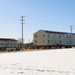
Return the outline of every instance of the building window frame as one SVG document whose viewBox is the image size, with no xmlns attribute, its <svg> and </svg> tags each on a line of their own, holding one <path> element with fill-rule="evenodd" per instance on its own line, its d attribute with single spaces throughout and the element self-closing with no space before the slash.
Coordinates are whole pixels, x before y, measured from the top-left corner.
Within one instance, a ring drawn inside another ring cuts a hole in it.
<svg viewBox="0 0 75 75">
<path fill-rule="evenodd" d="M 43 44 L 45 41 L 46 40 L 43 40 Z"/>
<path fill-rule="evenodd" d="M 35 43 L 37 43 L 37 40 L 35 40 Z"/>
<path fill-rule="evenodd" d="M 59 44 L 61 44 L 61 40 L 59 40 Z"/>
<path fill-rule="evenodd" d="M 59 39 L 61 39 L 61 35 L 59 35 Z"/>
<path fill-rule="evenodd" d="M 37 35 L 34 36 L 37 37 Z"/>
<path fill-rule="evenodd" d="M 50 44 L 50 40 L 48 40 L 48 44 Z"/>
<path fill-rule="evenodd" d="M 45 34 L 43 34 L 43 37 L 45 37 Z"/>
<path fill-rule="evenodd" d="M 50 35 L 48 33 L 48 38 L 50 38 Z"/>
</svg>

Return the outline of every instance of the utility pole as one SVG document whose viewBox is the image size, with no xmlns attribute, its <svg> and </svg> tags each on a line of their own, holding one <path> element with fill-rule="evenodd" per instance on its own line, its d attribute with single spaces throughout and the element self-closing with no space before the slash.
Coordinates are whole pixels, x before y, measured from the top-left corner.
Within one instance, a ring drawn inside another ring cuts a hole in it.
<svg viewBox="0 0 75 75">
<path fill-rule="evenodd" d="M 72 32 L 73 26 L 72 25 L 70 26 L 71 32 L 71 48 L 72 46 Z"/>
<path fill-rule="evenodd" d="M 23 50 L 23 25 L 25 20 L 24 19 L 25 16 L 21 16 L 21 20 L 22 28 L 22 52 Z"/>
<path fill-rule="evenodd" d="M 30 47 L 30 39 L 28 40 L 29 42 L 29 49 Z"/>
<path fill-rule="evenodd" d="M 72 33 L 73 26 L 71 25 L 70 27 L 71 31 L 71 35 Z"/>
</svg>

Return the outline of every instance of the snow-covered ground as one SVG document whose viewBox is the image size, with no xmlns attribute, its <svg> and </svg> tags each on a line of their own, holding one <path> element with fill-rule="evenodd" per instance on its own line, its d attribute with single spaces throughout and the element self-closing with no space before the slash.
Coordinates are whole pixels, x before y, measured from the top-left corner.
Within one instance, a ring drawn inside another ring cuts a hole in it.
<svg viewBox="0 0 75 75">
<path fill-rule="evenodd" d="M 0 56 L 0 75 L 75 75 L 75 48 L 70 48 L 72 49 L 54 49 L 37 51 L 27 52 L 21 52 L 5 53 L 1 53 Z"/>
</svg>

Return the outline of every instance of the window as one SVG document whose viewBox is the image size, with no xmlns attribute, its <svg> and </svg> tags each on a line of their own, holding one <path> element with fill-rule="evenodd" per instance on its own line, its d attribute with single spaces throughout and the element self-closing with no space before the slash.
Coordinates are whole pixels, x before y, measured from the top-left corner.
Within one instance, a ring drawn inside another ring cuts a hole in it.
<svg viewBox="0 0 75 75">
<path fill-rule="evenodd" d="M 55 39 L 55 34 L 54 36 L 54 41 Z"/>
<path fill-rule="evenodd" d="M 37 43 L 37 40 L 35 40 L 35 43 Z"/>
<path fill-rule="evenodd" d="M 68 40 L 68 36 L 67 34 L 67 38 Z"/>
<path fill-rule="evenodd" d="M 70 38 L 71 40 L 71 35 Z"/>
<path fill-rule="evenodd" d="M 59 44 L 61 44 L 61 40 L 59 40 Z"/>
<path fill-rule="evenodd" d="M 61 39 L 61 35 L 59 35 L 60 40 Z"/>
<path fill-rule="evenodd" d="M 37 35 L 34 36 L 37 37 Z"/>
<path fill-rule="evenodd" d="M 48 40 L 48 43 L 50 43 L 50 40 Z"/>
<path fill-rule="evenodd" d="M 12 45 L 11 43 L 10 45 Z"/>
<path fill-rule="evenodd" d="M 43 37 L 45 37 L 45 34 L 43 34 Z"/>
<path fill-rule="evenodd" d="M 1 46 L 3 45 L 2 43 Z"/>
<path fill-rule="evenodd" d="M 70 43 L 71 45 L 71 40 Z"/>
<path fill-rule="evenodd" d="M 53 39 L 52 42 L 53 44 Z"/>
<path fill-rule="evenodd" d="M 68 40 L 67 43 L 68 45 Z"/>
<path fill-rule="evenodd" d="M 50 38 L 50 35 L 48 35 L 48 38 Z"/>
</svg>

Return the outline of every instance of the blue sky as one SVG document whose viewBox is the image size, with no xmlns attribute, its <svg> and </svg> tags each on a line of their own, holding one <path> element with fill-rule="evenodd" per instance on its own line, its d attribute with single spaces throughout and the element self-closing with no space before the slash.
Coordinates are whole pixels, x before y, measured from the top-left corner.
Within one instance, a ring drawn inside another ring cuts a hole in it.
<svg viewBox="0 0 75 75">
<path fill-rule="evenodd" d="M 29 42 L 28 40 L 32 41 L 33 39 L 33 33 L 34 33 L 40 29 L 47 30 L 58 31 L 67 32 L 71 32 L 70 27 L 72 24 L 73 26 L 73 31 L 75 34 L 75 0 L 0 0 L 0 33 L 1 31 L 0 36 L 2 38 L 14 38 L 16 39 L 21 38 L 21 20 L 20 22 L 21 16 L 25 16 L 24 32 L 24 39 L 25 41 L 23 42 Z"/>
</svg>

